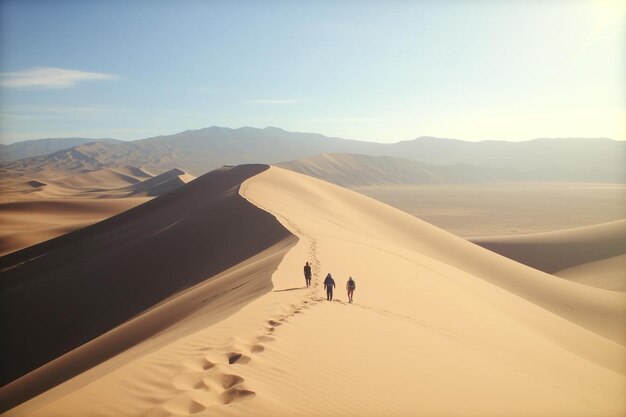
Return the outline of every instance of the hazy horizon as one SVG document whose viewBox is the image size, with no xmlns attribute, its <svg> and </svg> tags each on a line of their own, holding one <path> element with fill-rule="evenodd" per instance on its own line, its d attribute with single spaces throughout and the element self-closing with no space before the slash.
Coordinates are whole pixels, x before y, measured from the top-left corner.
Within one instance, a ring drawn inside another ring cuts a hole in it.
<svg viewBox="0 0 626 417">
<path fill-rule="evenodd" d="M 477 140 L 473 140 L 456 137 L 443 137 L 428 135 L 423 135 L 407 138 L 402 138 L 395 140 L 382 141 L 369 138 L 349 138 L 325 134 L 321 132 L 305 131 L 294 131 L 275 126 L 255 127 L 257 126 L 244 126 L 234 127 L 213 125 L 194 129 L 187 129 L 180 131 L 159 134 L 143 137 L 129 138 L 127 139 L 115 137 L 44 137 L 5 142 L 0 141 L 0 144 L 6 145 L 10 145 L 32 141 L 45 140 L 78 139 L 91 139 L 95 141 L 102 140 L 117 140 L 125 142 L 129 142 L 163 136 L 170 136 L 190 131 L 194 131 L 213 128 L 218 128 L 234 130 L 249 128 L 262 130 L 267 129 L 279 129 L 290 133 L 319 134 L 326 137 L 365 142 L 391 144 L 406 141 L 410 141 L 425 138 L 430 138 L 446 140 L 455 140 L 478 143 L 483 142 L 497 141 L 504 142 L 524 142 L 547 139 L 564 140 L 574 139 L 593 140 L 603 140 L 626 141 L 625 139 L 620 139 L 605 137 L 539 137 L 516 139 L 492 138 Z"/>
<path fill-rule="evenodd" d="M 319 133 L 329 136 L 385 143 L 425 136 L 460 139 L 469 141 L 496 140 L 516 141 L 547 137 L 604 137 L 625 141 L 624 111 L 625 7 L 620 1 L 582 0 L 567 2 L 482 2 L 300 3 L 157 2 L 34 2 L 3 1 L 0 5 L 0 144 L 42 138 L 81 137 L 132 140 L 212 126 L 277 126 L 289 131 Z"/>
</svg>

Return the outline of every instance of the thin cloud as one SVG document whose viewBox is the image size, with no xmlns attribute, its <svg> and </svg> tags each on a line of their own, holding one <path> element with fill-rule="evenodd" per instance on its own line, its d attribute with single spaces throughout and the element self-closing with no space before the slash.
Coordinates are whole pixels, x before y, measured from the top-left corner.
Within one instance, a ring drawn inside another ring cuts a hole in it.
<svg viewBox="0 0 626 417">
<path fill-rule="evenodd" d="M 31 87 L 52 88 L 69 88 L 80 82 L 102 80 L 117 80 L 119 77 L 115 75 L 103 73 L 89 72 L 50 67 L 39 67 L 27 69 L 21 71 L 0 73 L 0 86 L 10 88 L 27 88 Z"/>
<path fill-rule="evenodd" d="M 308 99 L 297 98 L 295 99 L 250 99 L 246 100 L 247 103 L 254 104 L 279 104 L 277 105 L 286 104 L 294 104 L 308 102 L 312 100 Z"/>
</svg>

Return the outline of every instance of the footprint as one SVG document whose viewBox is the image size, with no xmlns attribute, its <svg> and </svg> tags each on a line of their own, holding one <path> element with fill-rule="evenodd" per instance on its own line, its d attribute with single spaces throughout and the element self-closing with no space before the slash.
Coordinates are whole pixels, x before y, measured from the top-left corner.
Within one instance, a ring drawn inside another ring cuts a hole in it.
<svg viewBox="0 0 626 417">
<path fill-rule="evenodd" d="M 249 362 L 250 362 L 251 358 L 247 356 L 237 352 L 232 352 L 228 354 L 227 355 L 229 364 L 236 364 L 234 363 L 245 364 Z"/>
<path fill-rule="evenodd" d="M 264 351 L 265 349 L 263 345 L 259 344 L 254 344 L 250 346 L 250 352 L 253 353 L 259 353 Z"/>
<path fill-rule="evenodd" d="M 177 389 L 187 391 L 197 389 L 205 389 L 209 388 L 203 383 L 204 373 L 200 372 L 196 373 L 181 374 L 176 376 L 172 379 L 172 385 Z"/>
<path fill-rule="evenodd" d="M 169 401 L 163 405 L 165 409 L 171 413 L 178 415 L 190 415 L 197 414 L 206 410 L 208 410 L 206 406 L 190 397 L 188 394 L 183 394 Z"/>
<path fill-rule="evenodd" d="M 276 326 L 280 326 L 282 323 L 278 321 L 272 320 L 270 320 L 269 319 L 268 324 L 275 327 Z"/>
<path fill-rule="evenodd" d="M 191 369 L 198 370 L 205 370 L 211 369 L 214 365 L 214 363 L 204 358 L 189 358 L 191 359 L 187 359 L 182 363 L 186 366 Z"/>
<path fill-rule="evenodd" d="M 270 336 L 262 335 L 255 338 L 260 342 L 271 342 L 275 340 L 276 339 Z"/>
<path fill-rule="evenodd" d="M 236 386 L 239 385 L 245 381 L 242 377 L 235 375 L 227 374 L 225 374 L 221 376 L 221 384 L 224 390 L 227 390 Z"/>
<path fill-rule="evenodd" d="M 237 388 L 230 388 L 222 393 L 220 397 L 222 404 L 229 404 L 247 399 L 253 398 L 257 394 L 253 391 Z"/>
</svg>

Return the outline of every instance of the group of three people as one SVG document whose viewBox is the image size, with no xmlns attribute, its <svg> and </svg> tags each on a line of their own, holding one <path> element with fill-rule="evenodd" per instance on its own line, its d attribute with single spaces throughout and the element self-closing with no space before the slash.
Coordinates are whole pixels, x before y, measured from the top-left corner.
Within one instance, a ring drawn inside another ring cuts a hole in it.
<svg viewBox="0 0 626 417">
<path fill-rule="evenodd" d="M 335 282 L 330 272 L 329 272 L 325 279 L 323 284 L 327 294 L 327 300 L 332 301 L 334 289 L 336 286 Z M 349 303 L 353 303 L 353 294 L 355 290 L 356 286 L 355 281 L 350 276 L 346 284 L 346 287 Z M 310 287 L 311 284 L 312 272 L 309 262 L 306 262 L 304 268 L 304 272 L 306 287 Z"/>
</svg>

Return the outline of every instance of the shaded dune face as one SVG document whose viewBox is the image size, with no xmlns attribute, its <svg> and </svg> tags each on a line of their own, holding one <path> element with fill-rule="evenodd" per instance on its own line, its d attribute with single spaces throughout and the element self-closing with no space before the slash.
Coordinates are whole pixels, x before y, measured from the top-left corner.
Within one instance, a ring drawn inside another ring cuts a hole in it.
<svg viewBox="0 0 626 417">
<path fill-rule="evenodd" d="M 1 384 L 5 384 L 110 330 L 173 294 L 190 287 L 255 255 L 291 235 L 274 217 L 254 206 L 238 194 L 240 184 L 246 179 L 267 169 L 267 165 L 247 165 L 213 171 L 174 191 L 97 224 L 0 258 L 1 350 L 0 354 Z"/>
</svg>

